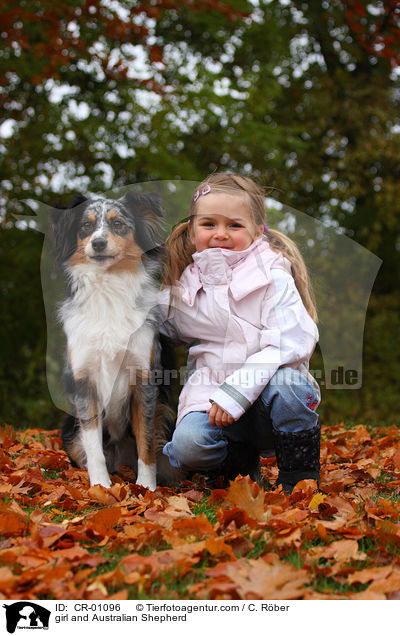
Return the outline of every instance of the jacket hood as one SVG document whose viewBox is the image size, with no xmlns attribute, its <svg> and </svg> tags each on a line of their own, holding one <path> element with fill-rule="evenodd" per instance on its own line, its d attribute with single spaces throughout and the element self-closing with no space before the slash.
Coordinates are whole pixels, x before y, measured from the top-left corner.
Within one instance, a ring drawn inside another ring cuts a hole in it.
<svg viewBox="0 0 400 636">
<path fill-rule="evenodd" d="M 270 248 L 268 240 L 263 236 L 253 242 L 249 247 L 242 251 L 236 251 L 220 248 L 209 248 L 200 252 L 195 252 L 192 256 L 194 262 L 185 269 L 179 281 L 183 300 L 193 307 L 197 292 L 203 287 L 211 285 L 228 285 L 235 300 L 239 300 L 249 293 L 267 284 L 270 279 L 270 270 L 271 266 L 283 268 L 290 273 L 291 269 L 289 261 L 280 254 Z"/>
<path fill-rule="evenodd" d="M 209 269 L 210 259 L 211 257 L 211 261 L 215 254 L 221 255 L 227 267 L 233 268 L 255 250 L 259 248 L 264 241 L 267 242 L 262 236 L 251 243 L 249 247 L 241 251 L 237 251 L 221 248 L 209 248 L 200 252 L 195 252 L 192 256 L 194 262 L 202 273 Z"/>
</svg>

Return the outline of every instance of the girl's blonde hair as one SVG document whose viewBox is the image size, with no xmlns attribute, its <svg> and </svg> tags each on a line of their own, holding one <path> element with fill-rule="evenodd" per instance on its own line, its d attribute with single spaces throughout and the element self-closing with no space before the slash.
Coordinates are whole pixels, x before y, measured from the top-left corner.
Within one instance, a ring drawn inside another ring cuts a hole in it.
<svg viewBox="0 0 400 636">
<path fill-rule="evenodd" d="M 195 216 L 197 203 L 203 190 L 214 192 L 222 192 L 227 194 L 245 197 L 255 228 L 265 224 L 265 198 L 271 190 L 265 189 L 257 184 L 250 177 L 226 173 L 213 173 L 202 182 L 193 194 L 189 212 L 189 219 Z M 269 242 L 271 248 L 280 253 L 289 260 L 294 281 L 307 311 L 313 320 L 317 323 L 317 314 L 313 292 L 307 269 L 301 254 L 295 243 L 280 231 L 269 228 L 264 235 Z M 193 262 L 192 255 L 196 250 L 190 239 L 189 221 L 179 223 L 175 226 L 166 241 L 166 266 L 163 281 L 164 286 L 172 286 L 176 284 L 186 267 Z"/>
</svg>

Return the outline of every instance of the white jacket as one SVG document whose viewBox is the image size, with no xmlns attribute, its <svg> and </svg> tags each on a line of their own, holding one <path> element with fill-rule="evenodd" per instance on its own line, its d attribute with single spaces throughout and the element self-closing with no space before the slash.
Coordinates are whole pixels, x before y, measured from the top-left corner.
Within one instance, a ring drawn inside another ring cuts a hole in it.
<svg viewBox="0 0 400 636">
<path fill-rule="evenodd" d="M 193 263 L 186 268 L 173 291 L 173 302 L 169 317 L 167 316 L 171 295 L 171 289 L 161 291 L 161 332 L 177 342 L 184 343 L 188 352 L 186 379 L 179 399 L 177 423 L 188 413 L 194 411 L 207 411 L 214 401 L 237 420 L 257 398 L 279 367 L 289 366 L 302 372 L 319 393 L 318 385 L 308 371 L 308 364 L 318 338 L 318 328 L 305 309 L 292 277 L 289 260 L 271 249 L 266 238 L 260 237 L 242 252 L 212 248 L 193 254 Z"/>
</svg>

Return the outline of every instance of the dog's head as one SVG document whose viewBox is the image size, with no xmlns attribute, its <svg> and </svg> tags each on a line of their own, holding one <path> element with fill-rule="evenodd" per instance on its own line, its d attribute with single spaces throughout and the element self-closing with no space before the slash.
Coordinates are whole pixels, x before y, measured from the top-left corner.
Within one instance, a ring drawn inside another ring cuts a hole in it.
<svg viewBox="0 0 400 636">
<path fill-rule="evenodd" d="M 130 192 L 118 200 L 100 198 L 87 199 L 79 194 L 68 207 L 54 209 L 52 213 L 52 226 L 55 239 L 55 247 L 56 259 L 60 265 L 70 268 L 78 265 L 89 264 L 107 271 L 133 271 L 142 260 L 143 255 L 151 253 L 161 242 L 159 236 L 163 216 L 160 197 L 155 193 L 138 193 Z"/>
</svg>

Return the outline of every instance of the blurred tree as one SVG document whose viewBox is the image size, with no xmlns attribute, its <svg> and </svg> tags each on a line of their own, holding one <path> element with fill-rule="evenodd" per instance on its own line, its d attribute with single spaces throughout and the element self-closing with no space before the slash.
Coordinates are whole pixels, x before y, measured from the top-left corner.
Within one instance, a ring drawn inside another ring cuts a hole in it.
<svg viewBox="0 0 400 636">
<path fill-rule="evenodd" d="M 392 66 L 400 65 L 400 52 L 399 48 L 400 42 L 400 6 L 398 0 L 388 0 L 379 3 L 375 6 L 365 2 L 350 0 L 346 1 L 347 9 L 345 15 L 348 25 L 352 33 L 354 39 L 371 55 L 378 58 L 384 58 L 388 60 Z"/>
<path fill-rule="evenodd" d="M 150 2 L 87 0 L 22 0 L 17 3 L 5 0 L 2 4 L 0 67 L 1 138 L 0 157 L 1 188 L 0 205 L 9 212 L 22 211 L 18 200 L 27 196 L 51 202 L 53 195 L 79 188 L 94 191 L 105 190 L 111 186 L 147 179 L 154 168 L 152 158 L 151 116 L 165 93 L 174 89 L 169 85 L 164 50 L 169 40 L 155 35 L 155 26 L 166 12 L 179 25 L 180 13 L 189 7 L 195 21 L 206 13 L 209 26 L 210 43 L 216 38 L 221 44 L 252 6 L 245 0 L 233 0 L 229 3 L 218 0 L 154 0 Z M 159 148 L 157 163 L 160 176 L 170 176 L 169 148 Z M 190 51 L 196 53 L 196 42 L 189 43 Z M 179 40 L 186 40 L 186 33 L 182 30 Z"/>
<path fill-rule="evenodd" d="M 321 3 L 259 0 L 250 19 L 243 19 L 225 47 L 225 54 L 216 56 L 204 45 L 205 54 L 186 68 L 178 57 L 175 74 L 178 90 L 165 101 L 157 116 L 159 124 L 154 134 L 164 138 L 163 127 L 166 120 L 179 136 L 182 149 L 179 156 L 183 164 L 191 158 L 202 176 L 214 168 L 244 171 L 277 188 L 277 198 L 294 207 L 345 229 L 349 236 L 380 256 L 385 261 L 378 283 L 380 292 L 389 292 L 400 283 L 399 216 L 400 196 L 400 82 L 400 6 L 398 2 L 361 3 L 342 0 L 325 1 Z M 166 13 L 156 25 L 161 36 L 177 27 Z M 189 22 L 190 41 L 201 40 L 202 35 Z"/>
<path fill-rule="evenodd" d="M 34 425 L 46 428 L 58 426 L 59 414 L 52 404 L 47 387 L 46 372 L 46 326 L 41 288 L 39 264 L 43 237 L 38 232 L 18 230 L 16 227 L 0 230 L 0 330 L 2 334 L 2 347 L 0 373 L 0 424 L 8 423 L 21 428 Z"/>
</svg>

